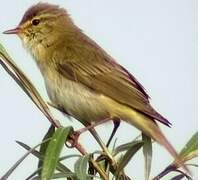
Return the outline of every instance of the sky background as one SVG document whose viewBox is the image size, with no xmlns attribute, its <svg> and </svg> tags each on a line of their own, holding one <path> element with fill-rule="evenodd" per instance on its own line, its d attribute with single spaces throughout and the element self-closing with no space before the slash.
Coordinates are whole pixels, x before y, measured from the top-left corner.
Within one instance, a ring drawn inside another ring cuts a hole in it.
<svg viewBox="0 0 198 180">
<path fill-rule="evenodd" d="M 91 37 L 98 43 L 121 64 L 134 74 L 143 85 L 151 97 L 151 103 L 155 108 L 172 122 L 173 126 L 172 128 L 161 126 L 166 136 L 178 151 L 182 148 L 187 141 L 198 129 L 198 83 L 197 79 L 198 75 L 198 1 L 194 0 L 138 0 L 140 1 L 130 0 L 119 1 L 111 0 L 85 0 L 81 1 L 73 0 L 54 0 L 49 2 L 58 4 L 67 9 L 76 23 Z M 1 139 L 0 144 L 0 176 L 17 160 L 26 152 L 13 141 L 19 140 L 31 146 L 33 146 L 40 142 L 49 126 L 49 122 L 40 112 L 31 101 L 0 66 L 0 118 L 1 128 L 0 135 Z M 0 41 L 6 48 L 15 61 L 19 66 L 31 79 L 46 100 L 48 100 L 42 78 L 34 62 L 30 56 L 22 46 L 19 38 L 13 35 L 11 36 L 0 34 Z M 0 10 L 0 32 L 15 27 L 19 22 L 24 12 L 29 6 L 39 1 L 28 0 L 18 1 L 6 0 L 1 3 Z M 153 166 L 151 176 L 152 177 L 161 171 L 172 161 L 172 157 L 160 146 L 155 143 L 154 148 Z M 13 174 L 10 179 L 19 180 L 23 179 L 29 175 L 37 167 L 37 160 L 33 157 L 29 157 Z M 143 179 L 143 157 L 140 152 L 126 169 L 126 173 L 135 179 L 139 180 Z M 118 139 L 118 144 L 128 142 L 138 135 L 139 132 L 133 127 L 123 123 L 116 136 Z M 80 141 L 91 151 L 97 148 L 94 140 L 89 138 L 89 134 L 83 134 Z M 104 140 L 108 139 L 110 131 L 112 127 L 110 123 L 96 128 Z M 78 128 L 81 126 L 74 120 L 71 122 L 58 113 L 53 111 L 54 115 L 58 118 L 64 121 L 65 125 L 71 124 Z M 198 171 L 194 168 L 193 170 L 195 179 L 198 179 Z M 65 154 L 72 153 L 77 153 L 74 151 L 66 150 Z M 197 158 L 194 162 L 198 162 Z"/>
</svg>

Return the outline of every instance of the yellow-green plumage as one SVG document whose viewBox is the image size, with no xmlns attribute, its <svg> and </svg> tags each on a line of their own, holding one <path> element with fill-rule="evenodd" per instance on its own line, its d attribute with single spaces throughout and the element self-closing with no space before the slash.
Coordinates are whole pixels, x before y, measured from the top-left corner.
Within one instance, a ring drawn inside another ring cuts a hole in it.
<svg viewBox="0 0 198 180">
<path fill-rule="evenodd" d="M 81 31 L 72 21 L 65 10 L 61 9 L 57 6 L 44 3 L 39 3 L 28 10 L 25 14 L 19 26 L 21 30 L 18 34 L 24 45 L 31 53 L 35 59 L 39 67 L 44 78 L 47 90 L 50 98 L 52 102 L 80 121 L 95 122 L 108 118 L 118 118 L 132 124 L 146 134 L 150 136 L 162 145 L 180 162 L 176 152 L 160 130 L 155 120 L 159 121 L 167 125 L 171 124 L 168 121 L 153 109 L 149 102 L 148 96 L 139 82 L 125 69 L 120 65 L 101 48 Z M 35 19 L 39 20 L 39 24 L 32 23 Z"/>
</svg>

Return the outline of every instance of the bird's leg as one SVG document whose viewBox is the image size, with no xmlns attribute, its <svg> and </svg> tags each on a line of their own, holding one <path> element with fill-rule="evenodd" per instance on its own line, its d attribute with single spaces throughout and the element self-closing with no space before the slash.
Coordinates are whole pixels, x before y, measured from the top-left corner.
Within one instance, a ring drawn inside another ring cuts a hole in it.
<svg viewBox="0 0 198 180">
<path fill-rule="evenodd" d="M 77 150 L 78 148 L 78 150 L 82 155 L 86 155 L 87 153 L 83 146 L 78 142 L 73 143 L 75 142 L 74 141 L 71 137 L 68 141 L 71 145 L 70 146 L 67 144 L 67 140 L 65 143 L 66 146 L 69 147 L 75 147 Z"/>
<path fill-rule="evenodd" d="M 117 130 L 120 125 L 120 119 L 114 119 L 113 121 L 114 127 L 109 139 L 106 145 L 108 148 Z"/>
<path fill-rule="evenodd" d="M 112 120 L 109 118 L 98 122 L 99 123 L 91 124 L 87 125 L 87 123 L 83 123 L 84 126 L 88 126 L 84 128 L 83 128 L 80 130 L 79 131 L 83 130 L 81 131 L 84 131 L 80 133 L 82 133 L 86 131 L 86 129 L 90 131 L 96 140 L 97 141 L 98 141 L 100 145 L 105 152 L 107 152 L 107 148 L 106 148 L 105 144 L 103 144 L 96 132 L 94 128 L 96 126 L 108 121 L 108 120 Z M 65 115 L 69 117 L 69 115 L 65 110 L 54 104 L 50 102 L 47 102 L 48 105 L 63 113 Z M 70 139 L 69 143 L 72 145 L 65 144 L 68 146 L 66 147 L 73 147 L 75 144 L 75 136 L 78 136 L 79 138 L 80 134 L 78 133 L 73 133 L 76 135 L 72 135 L 74 136 Z M 107 154 L 109 154 L 108 152 Z"/>
<path fill-rule="evenodd" d="M 106 145 L 105 148 L 108 148 L 117 130 L 120 124 L 120 119 L 118 118 L 113 118 L 114 127 L 113 128 L 112 132 Z M 98 157 L 97 160 L 98 161 L 99 161 L 104 159 L 104 156 L 102 155 Z M 106 169 L 108 164 L 108 160 L 106 158 L 105 160 L 105 169 Z M 111 154 L 108 154 L 109 157 L 112 157 Z M 115 162 L 111 162 L 114 164 L 111 164 L 115 166 Z M 113 159 L 114 158 L 110 159 L 113 160 Z"/>
<path fill-rule="evenodd" d="M 101 124 L 106 122 L 112 119 L 110 118 L 108 118 L 103 120 L 98 122 L 98 123 L 86 125 L 88 124 L 84 123 L 83 124 L 88 127 L 86 127 L 81 129 L 80 131 L 82 130 L 83 132 L 87 131 L 85 129 L 89 130 L 99 144 L 103 150 L 107 155 L 112 162 L 113 167 L 116 163 L 113 158 L 111 154 L 107 148 L 107 147 L 102 141 L 95 130 L 94 127 Z M 78 139 L 80 135 L 79 133 L 74 133 L 70 139 L 69 142 L 69 146 L 66 141 L 65 145 L 70 148 L 80 146 L 79 147 L 80 151 L 83 155 L 85 153 L 84 149 L 80 148 L 82 147 L 81 145 L 79 146 Z M 64 114 L 68 115 L 63 109 L 54 104 L 50 102 L 48 102 L 48 106 L 49 105 L 54 108 L 58 110 Z M 111 140 L 113 137 L 118 127 L 117 123 L 116 124 L 116 128 L 114 124 L 114 129 L 116 129 L 116 130 L 113 130 L 112 134 L 109 139 L 107 144 L 110 144 Z M 75 136 L 77 136 L 77 140 L 76 138 Z"/>
<path fill-rule="evenodd" d="M 92 134 L 96 140 L 100 145 L 101 147 L 111 160 L 113 160 L 113 158 L 107 148 L 109 145 L 118 128 L 120 124 L 120 119 L 117 119 L 113 118 L 114 128 L 110 137 L 106 145 L 104 144 L 97 134 L 97 133 L 94 128 L 95 127 L 112 119 L 110 118 L 108 118 L 103 120 L 98 122 L 98 123 L 88 125 L 88 126 L 79 130 L 81 132 L 79 135 L 78 131 L 74 132 L 69 142 L 70 144 L 69 146 L 66 142 L 66 146 L 71 148 L 75 146 L 78 146 L 78 139 L 81 133 L 86 132 L 84 131 L 89 130 Z M 48 102 L 48 105 L 58 110 L 64 114 L 68 116 L 68 113 L 64 110 L 56 105 L 50 102 Z M 84 124 L 85 126 L 87 125 L 85 124 Z M 112 163 L 115 164 L 115 162 Z"/>
<path fill-rule="evenodd" d="M 107 122 L 111 120 L 111 118 L 107 118 L 102 120 L 101 120 L 95 123 L 93 123 L 89 125 L 88 126 L 78 130 L 79 131 L 75 131 L 81 134 L 97 126 Z"/>
<path fill-rule="evenodd" d="M 71 146 L 68 147 L 74 147 L 75 145 L 78 141 L 80 135 L 85 132 L 89 130 L 94 128 L 95 127 L 99 125 L 107 122 L 111 120 L 111 118 L 108 118 L 101 120 L 95 123 L 89 125 L 85 127 L 74 132 L 71 136 L 72 142 L 74 143 L 69 142 L 71 143 Z"/>
</svg>

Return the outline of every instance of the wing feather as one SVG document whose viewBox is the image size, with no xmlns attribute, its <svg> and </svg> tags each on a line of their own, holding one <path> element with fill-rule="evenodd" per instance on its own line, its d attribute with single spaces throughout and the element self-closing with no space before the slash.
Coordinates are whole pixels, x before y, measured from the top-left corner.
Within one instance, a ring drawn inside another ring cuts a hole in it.
<svg viewBox="0 0 198 180">
<path fill-rule="evenodd" d="M 64 59 L 59 60 L 57 65 L 57 69 L 62 75 L 71 80 L 80 83 L 94 91 L 96 93 L 105 95 L 115 100 L 120 103 L 124 104 L 142 113 L 147 115 L 152 118 L 157 120 L 168 126 L 170 125 L 170 122 L 153 109 L 149 102 L 149 97 L 145 91 L 143 87 L 127 70 L 117 63 L 107 54 L 95 43 L 89 39 L 84 40 L 79 43 L 73 44 L 72 47 L 70 45 L 70 56 L 65 55 Z M 61 58 L 57 56 L 57 52 L 55 58 Z"/>
</svg>

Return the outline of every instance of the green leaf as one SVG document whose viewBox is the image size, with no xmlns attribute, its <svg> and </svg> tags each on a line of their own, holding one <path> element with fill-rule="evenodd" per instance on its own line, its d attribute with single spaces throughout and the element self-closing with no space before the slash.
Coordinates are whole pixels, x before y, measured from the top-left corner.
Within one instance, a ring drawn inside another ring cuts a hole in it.
<svg viewBox="0 0 198 180">
<path fill-rule="evenodd" d="M 10 57 L 6 50 L 0 42 L 0 50 L 1 54 L 2 54 L 6 55 L 4 56 L 10 59 Z"/>
<path fill-rule="evenodd" d="M 68 179 L 75 180 L 76 179 L 77 180 L 75 176 L 76 176 L 75 173 L 66 173 L 68 174 L 62 173 L 56 173 L 53 175 L 52 176 L 50 179 L 58 179 L 62 178 L 63 179 L 67 178 Z M 41 180 L 39 176 L 37 176 L 31 179 L 32 180 Z"/>
<path fill-rule="evenodd" d="M 141 140 L 134 140 L 134 141 L 127 143 L 123 144 L 119 146 L 114 149 L 113 154 L 114 156 L 117 155 L 117 154 L 122 152 L 125 151 L 129 150 L 132 146 L 138 144 L 139 143 L 143 143 L 143 141 Z"/>
<path fill-rule="evenodd" d="M 196 157 L 198 157 L 198 132 L 196 132 L 191 138 L 179 154 L 179 155 L 183 161 L 184 162 L 185 162 L 192 159 Z"/>
<path fill-rule="evenodd" d="M 35 104 L 40 110 L 48 119 L 54 126 L 59 127 L 60 127 L 60 123 L 56 120 L 52 116 L 46 103 L 41 96 L 37 90 L 31 82 L 25 75 L 21 69 L 17 67 L 17 66 L 8 54 L 3 46 L 0 43 L 0 63 L 5 70 L 15 81 L 22 89 Z"/>
<path fill-rule="evenodd" d="M 55 127 L 52 125 L 51 125 L 44 137 L 42 141 L 42 142 L 46 140 L 47 139 L 51 138 L 55 132 Z M 40 146 L 40 151 L 39 149 L 40 155 L 44 157 L 44 156 L 46 152 L 46 150 L 50 141 L 48 141 L 44 143 Z M 41 168 L 40 172 L 39 170 L 38 173 L 39 177 L 41 176 L 41 172 L 43 164 L 43 160 L 41 159 L 39 159 L 38 165 L 38 169 Z"/>
<path fill-rule="evenodd" d="M 142 134 L 142 139 L 144 143 L 143 147 L 143 151 L 145 162 L 145 180 L 148 180 L 150 175 L 151 168 L 152 158 L 152 142 L 151 138 L 147 136 L 144 134 Z"/>
<path fill-rule="evenodd" d="M 59 158 L 59 162 L 70 158 L 81 157 L 81 155 L 77 154 L 72 154 L 74 155 L 70 155 L 64 156 Z"/>
<path fill-rule="evenodd" d="M 69 127 L 63 128 L 65 127 L 61 127 L 57 129 L 52 138 L 47 148 L 46 153 L 44 159 L 43 167 L 42 169 L 41 178 L 42 180 L 46 180 L 50 179 L 53 175 L 58 162 L 59 157 L 64 144 L 67 138 L 70 134 L 73 129 L 71 128 L 73 127 Z"/>
<path fill-rule="evenodd" d="M 28 155 L 32 153 L 35 149 L 41 145 L 42 144 L 39 144 L 34 147 L 29 149 L 27 153 L 26 153 L 12 166 L 0 179 L 4 180 L 8 179 L 8 178 L 14 171 L 23 161 Z M 17 141 L 16 141 L 17 143 L 19 142 Z"/>
<path fill-rule="evenodd" d="M 91 155 L 84 155 L 86 156 L 81 156 L 76 162 L 74 166 L 74 172 L 75 172 L 78 179 L 81 180 L 85 180 L 86 178 L 86 180 L 90 179 L 87 174 L 87 167 L 89 160 L 89 156 Z"/>
<path fill-rule="evenodd" d="M 120 173 L 129 162 L 131 159 L 135 154 L 143 145 L 144 144 L 141 140 L 141 142 L 137 141 L 135 143 L 134 141 L 131 145 L 131 147 L 128 147 L 127 146 L 128 150 L 121 159 L 118 163 L 118 165 L 116 174 L 119 175 Z"/>
<path fill-rule="evenodd" d="M 198 167 L 198 164 L 186 164 L 187 166 L 191 166 Z"/>
<path fill-rule="evenodd" d="M 36 170 L 32 173 L 30 173 L 32 174 L 28 176 L 25 180 L 32 180 L 39 172 L 40 170 L 41 172 L 41 168 L 39 168 Z M 39 175 L 38 177 L 40 177 Z"/>
<path fill-rule="evenodd" d="M 70 173 L 64 174 L 66 173 L 55 173 L 52 177 L 52 179 L 67 178 L 76 179 L 75 177 L 76 177 L 75 173 Z"/>
<path fill-rule="evenodd" d="M 68 173 L 69 172 L 70 174 L 71 170 L 61 163 L 59 161 L 57 165 L 57 170 L 60 170 L 58 171 Z M 43 160 L 45 158 L 40 154 L 41 153 L 36 150 L 33 150 L 31 153 L 36 157 L 40 159 L 41 160 Z M 28 150 L 28 151 L 32 148 L 27 145 L 21 142 L 17 141 L 17 143 L 27 150 Z"/>
<path fill-rule="evenodd" d="M 184 164 L 187 161 L 192 159 L 193 158 L 198 157 L 198 132 L 196 132 L 187 143 L 184 147 L 179 154 L 179 156 L 181 160 Z M 157 176 L 155 177 L 159 177 L 161 178 L 167 174 L 173 171 L 179 171 L 178 168 L 179 168 L 181 163 L 179 164 L 175 161 L 173 162 L 163 171 Z M 188 175 L 180 171 L 180 173 L 181 173 L 189 179 L 191 179 Z M 188 165 L 187 163 L 186 165 Z"/>
</svg>

